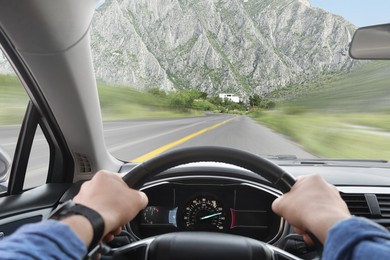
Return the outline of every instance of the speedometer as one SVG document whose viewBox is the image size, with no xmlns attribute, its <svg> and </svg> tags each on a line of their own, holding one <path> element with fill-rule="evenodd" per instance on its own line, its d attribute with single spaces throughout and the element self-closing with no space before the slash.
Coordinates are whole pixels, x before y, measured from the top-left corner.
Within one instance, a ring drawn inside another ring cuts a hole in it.
<svg viewBox="0 0 390 260">
<path fill-rule="evenodd" d="M 198 196 L 193 199 L 186 204 L 182 213 L 183 219 L 184 228 L 191 230 L 209 231 L 218 230 L 223 230 L 225 226 L 226 215 L 222 205 L 219 201 L 213 199 L 206 196 Z"/>
</svg>

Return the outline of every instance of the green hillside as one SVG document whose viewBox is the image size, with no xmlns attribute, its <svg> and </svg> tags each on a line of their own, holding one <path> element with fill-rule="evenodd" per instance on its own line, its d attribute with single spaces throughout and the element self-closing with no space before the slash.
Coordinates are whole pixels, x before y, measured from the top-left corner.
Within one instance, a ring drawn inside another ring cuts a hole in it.
<svg viewBox="0 0 390 260">
<path fill-rule="evenodd" d="M 277 109 L 269 112 L 265 111 L 251 113 L 253 117 L 275 130 L 284 134 L 300 144 L 309 151 L 320 157 L 337 158 L 390 159 L 390 116 L 387 112 L 390 112 L 390 62 L 381 61 L 379 62 L 367 62 L 351 72 L 337 75 L 326 75 L 315 83 L 298 86 L 292 86 L 282 91 L 272 93 L 272 97 L 281 101 Z"/>
<path fill-rule="evenodd" d="M 199 111 L 189 110 L 176 110 L 171 108 L 170 106 L 168 97 L 162 92 L 154 94 L 148 92 L 140 91 L 128 87 L 107 85 L 99 82 L 98 87 L 99 95 L 103 119 L 104 121 L 111 120 L 120 120 L 142 118 L 152 118 L 173 117 L 177 117 L 193 115 L 203 115 L 203 113 Z"/>
<path fill-rule="evenodd" d="M 170 108 L 168 104 L 168 99 L 151 93 L 138 91 L 132 88 L 117 86 L 110 86 L 102 83 L 98 83 L 98 88 L 102 111 L 103 120 L 118 120 L 140 118 L 149 118 L 172 117 L 194 115 L 198 115 L 203 114 L 199 111 L 194 111 L 190 110 L 182 111 L 178 111 Z M 0 75 L 0 125 L 6 125 L 21 124 L 27 106 L 28 98 L 17 77 L 12 75 Z"/>
<path fill-rule="evenodd" d="M 377 61 L 375 62 L 365 62 L 357 68 L 350 72 L 333 75 L 328 74 L 319 79 L 315 82 L 299 86 L 291 86 L 283 90 L 277 91 L 271 94 L 270 97 L 282 100 L 290 106 L 293 105 L 308 109 L 308 110 L 334 112 L 385 112 L 390 111 L 390 61 Z"/>
</svg>

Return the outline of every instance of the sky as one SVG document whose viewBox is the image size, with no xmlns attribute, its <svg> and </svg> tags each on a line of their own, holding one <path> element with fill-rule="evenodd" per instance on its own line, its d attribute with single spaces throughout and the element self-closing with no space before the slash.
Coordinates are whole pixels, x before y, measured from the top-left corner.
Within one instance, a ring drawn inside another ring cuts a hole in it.
<svg viewBox="0 0 390 260">
<path fill-rule="evenodd" d="M 390 23 L 390 0 L 309 0 L 312 6 L 319 7 L 326 10 L 330 12 L 341 16 L 348 20 L 354 24 L 359 27 L 369 25 L 385 23 Z"/>
</svg>

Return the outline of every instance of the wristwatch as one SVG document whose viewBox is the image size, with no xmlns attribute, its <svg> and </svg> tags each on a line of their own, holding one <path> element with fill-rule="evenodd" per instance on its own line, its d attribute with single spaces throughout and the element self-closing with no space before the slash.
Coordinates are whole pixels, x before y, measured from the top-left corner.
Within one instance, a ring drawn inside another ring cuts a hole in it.
<svg viewBox="0 0 390 260">
<path fill-rule="evenodd" d="M 105 227 L 103 218 L 99 213 L 92 209 L 88 207 L 81 204 L 77 204 L 72 201 L 73 200 L 69 200 L 62 204 L 53 211 L 48 218 L 56 220 L 60 220 L 73 215 L 81 215 L 87 218 L 90 222 L 93 228 L 93 237 L 92 241 L 89 246 L 88 250 L 90 251 L 96 247 L 101 239 L 102 239 Z"/>
</svg>

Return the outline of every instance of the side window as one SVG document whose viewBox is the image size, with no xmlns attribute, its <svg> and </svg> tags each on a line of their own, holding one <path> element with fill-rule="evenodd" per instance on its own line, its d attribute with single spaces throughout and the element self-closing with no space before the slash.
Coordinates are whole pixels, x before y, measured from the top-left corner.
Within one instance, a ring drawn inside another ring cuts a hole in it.
<svg viewBox="0 0 390 260">
<path fill-rule="evenodd" d="M 49 156 L 50 150 L 46 139 L 42 132 L 41 128 L 38 126 L 33 142 L 25 178 L 23 189 L 27 189 L 39 186 L 46 183 L 49 165 Z"/>
<path fill-rule="evenodd" d="M 1 160 L 1 158 L 8 158 L 11 162 L 11 166 L 14 159 L 16 148 L 22 123 L 24 119 L 29 101 L 29 99 L 23 87 L 2 52 L 0 50 L 0 149 L 0 163 L 0 192 L 4 192 L 9 183 L 11 169 L 6 167 L 7 162 Z M 41 185 L 46 183 L 50 155 L 49 154 L 49 146 L 39 126 L 35 133 L 32 148 L 28 158 L 28 164 L 23 185 L 23 189 L 27 189 Z"/>
</svg>

